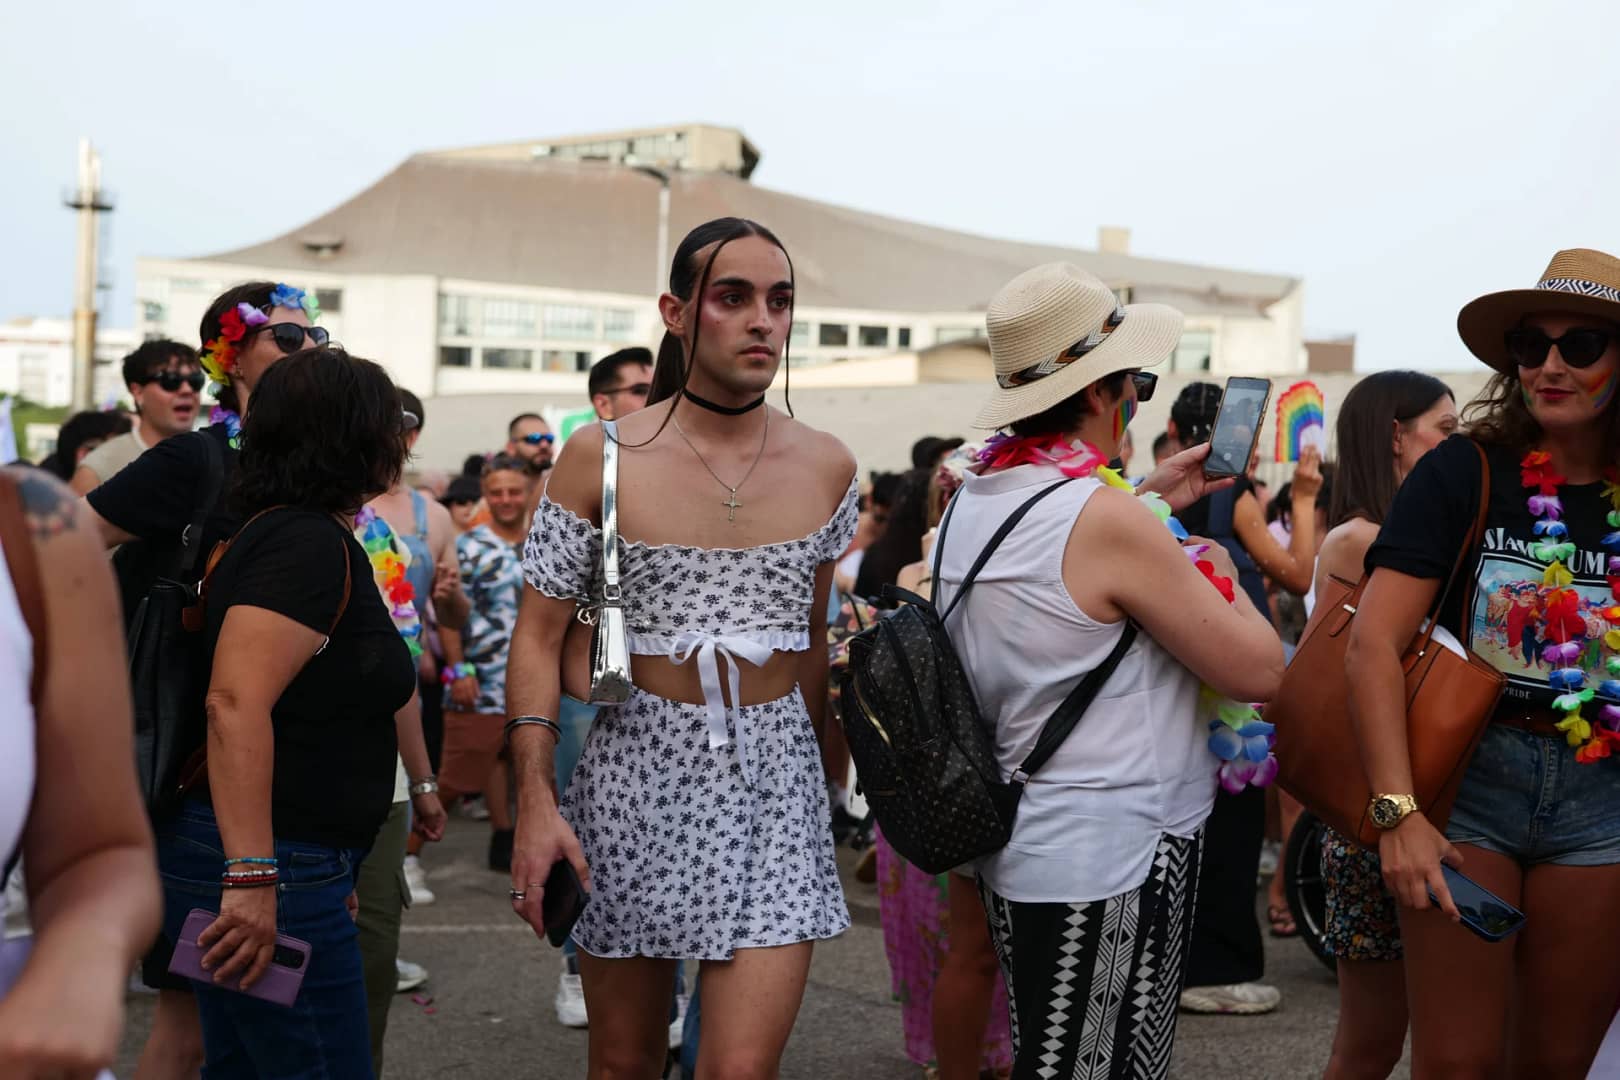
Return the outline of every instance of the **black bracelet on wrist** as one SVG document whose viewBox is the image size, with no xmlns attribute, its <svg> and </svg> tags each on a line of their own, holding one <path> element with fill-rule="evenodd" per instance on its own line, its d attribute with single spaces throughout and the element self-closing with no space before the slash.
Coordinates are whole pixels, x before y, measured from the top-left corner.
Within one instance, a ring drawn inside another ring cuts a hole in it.
<svg viewBox="0 0 1620 1080">
<path fill-rule="evenodd" d="M 511 719 L 507 722 L 503 730 L 503 746 L 509 749 L 512 734 L 517 728 L 527 725 L 536 725 L 544 727 L 550 731 L 559 744 L 562 738 L 562 729 L 558 723 L 548 718 L 539 716 L 519 716 Z"/>
</svg>

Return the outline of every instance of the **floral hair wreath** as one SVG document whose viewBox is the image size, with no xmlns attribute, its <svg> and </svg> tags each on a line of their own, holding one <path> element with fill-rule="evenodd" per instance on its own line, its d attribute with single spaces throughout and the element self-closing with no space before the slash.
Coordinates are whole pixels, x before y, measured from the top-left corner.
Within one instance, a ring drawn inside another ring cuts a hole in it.
<svg viewBox="0 0 1620 1080">
<path fill-rule="evenodd" d="M 269 309 L 278 306 L 304 311 L 312 323 L 318 321 L 320 314 L 318 301 L 314 294 L 283 284 L 277 284 L 271 293 L 268 304 L 262 309 L 245 302 L 240 303 L 233 309 L 228 309 L 220 316 L 220 330 L 217 337 L 205 343 L 199 362 L 214 384 L 210 391 L 217 395 L 220 389 L 230 383 L 237 359 L 240 343 L 250 330 L 269 323 Z"/>
</svg>

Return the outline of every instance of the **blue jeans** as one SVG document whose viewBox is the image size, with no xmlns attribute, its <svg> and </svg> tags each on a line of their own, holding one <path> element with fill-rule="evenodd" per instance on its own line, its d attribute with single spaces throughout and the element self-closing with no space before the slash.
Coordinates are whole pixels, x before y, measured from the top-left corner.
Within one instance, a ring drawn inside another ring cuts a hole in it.
<svg viewBox="0 0 1620 1080">
<path fill-rule="evenodd" d="M 363 1080 L 374 1075 L 368 1033 L 366 998 L 356 927 L 345 906 L 365 851 L 329 848 L 318 844 L 278 841 L 274 847 L 282 875 L 278 890 L 278 931 L 311 944 L 309 967 L 295 1004 L 289 1008 L 193 981 L 204 1040 L 206 1080 L 271 1077 L 281 1080 Z M 164 930 L 171 940 L 179 940 L 182 923 L 193 908 L 219 911 L 224 849 L 211 805 L 193 800 L 157 830 L 157 851 L 164 893 Z"/>
</svg>

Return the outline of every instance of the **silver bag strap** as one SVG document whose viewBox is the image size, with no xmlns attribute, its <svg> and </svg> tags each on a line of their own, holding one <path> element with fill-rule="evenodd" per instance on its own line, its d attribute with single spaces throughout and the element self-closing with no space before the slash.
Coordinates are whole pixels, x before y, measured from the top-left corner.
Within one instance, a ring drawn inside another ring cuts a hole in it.
<svg viewBox="0 0 1620 1080">
<path fill-rule="evenodd" d="M 617 502 L 619 459 L 619 445 L 616 421 L 607 420 L 602 422 L 604 437 L 602 455 L 602 500 L 601 511 L 603 542 L 603 603 L 616 605 L 621 602 L 619 557 L 619 536 Z"/>
</svg>

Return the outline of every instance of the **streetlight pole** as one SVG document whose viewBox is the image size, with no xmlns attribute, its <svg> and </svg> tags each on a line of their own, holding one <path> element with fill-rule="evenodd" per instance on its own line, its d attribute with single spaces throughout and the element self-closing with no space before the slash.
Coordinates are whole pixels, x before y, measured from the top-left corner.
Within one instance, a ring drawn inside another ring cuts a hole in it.
<svg viewBox="0 0 1620 1080">
<path fill-rule="evenodd" d="M 112 198 L 100 187 L 100 159 L 87 138 L 80 138 L 77 187 L 63 198 L 64 204 L 77 212 L 77 250 L 75 300 L 73 323 L 73 383 L 72 406 L 75 410 L 87 410 L 92 405 L 97 319 L 96 300 L 99 267 L 98 248 L 98 214 L 113 210 Z"/>
</svg>

